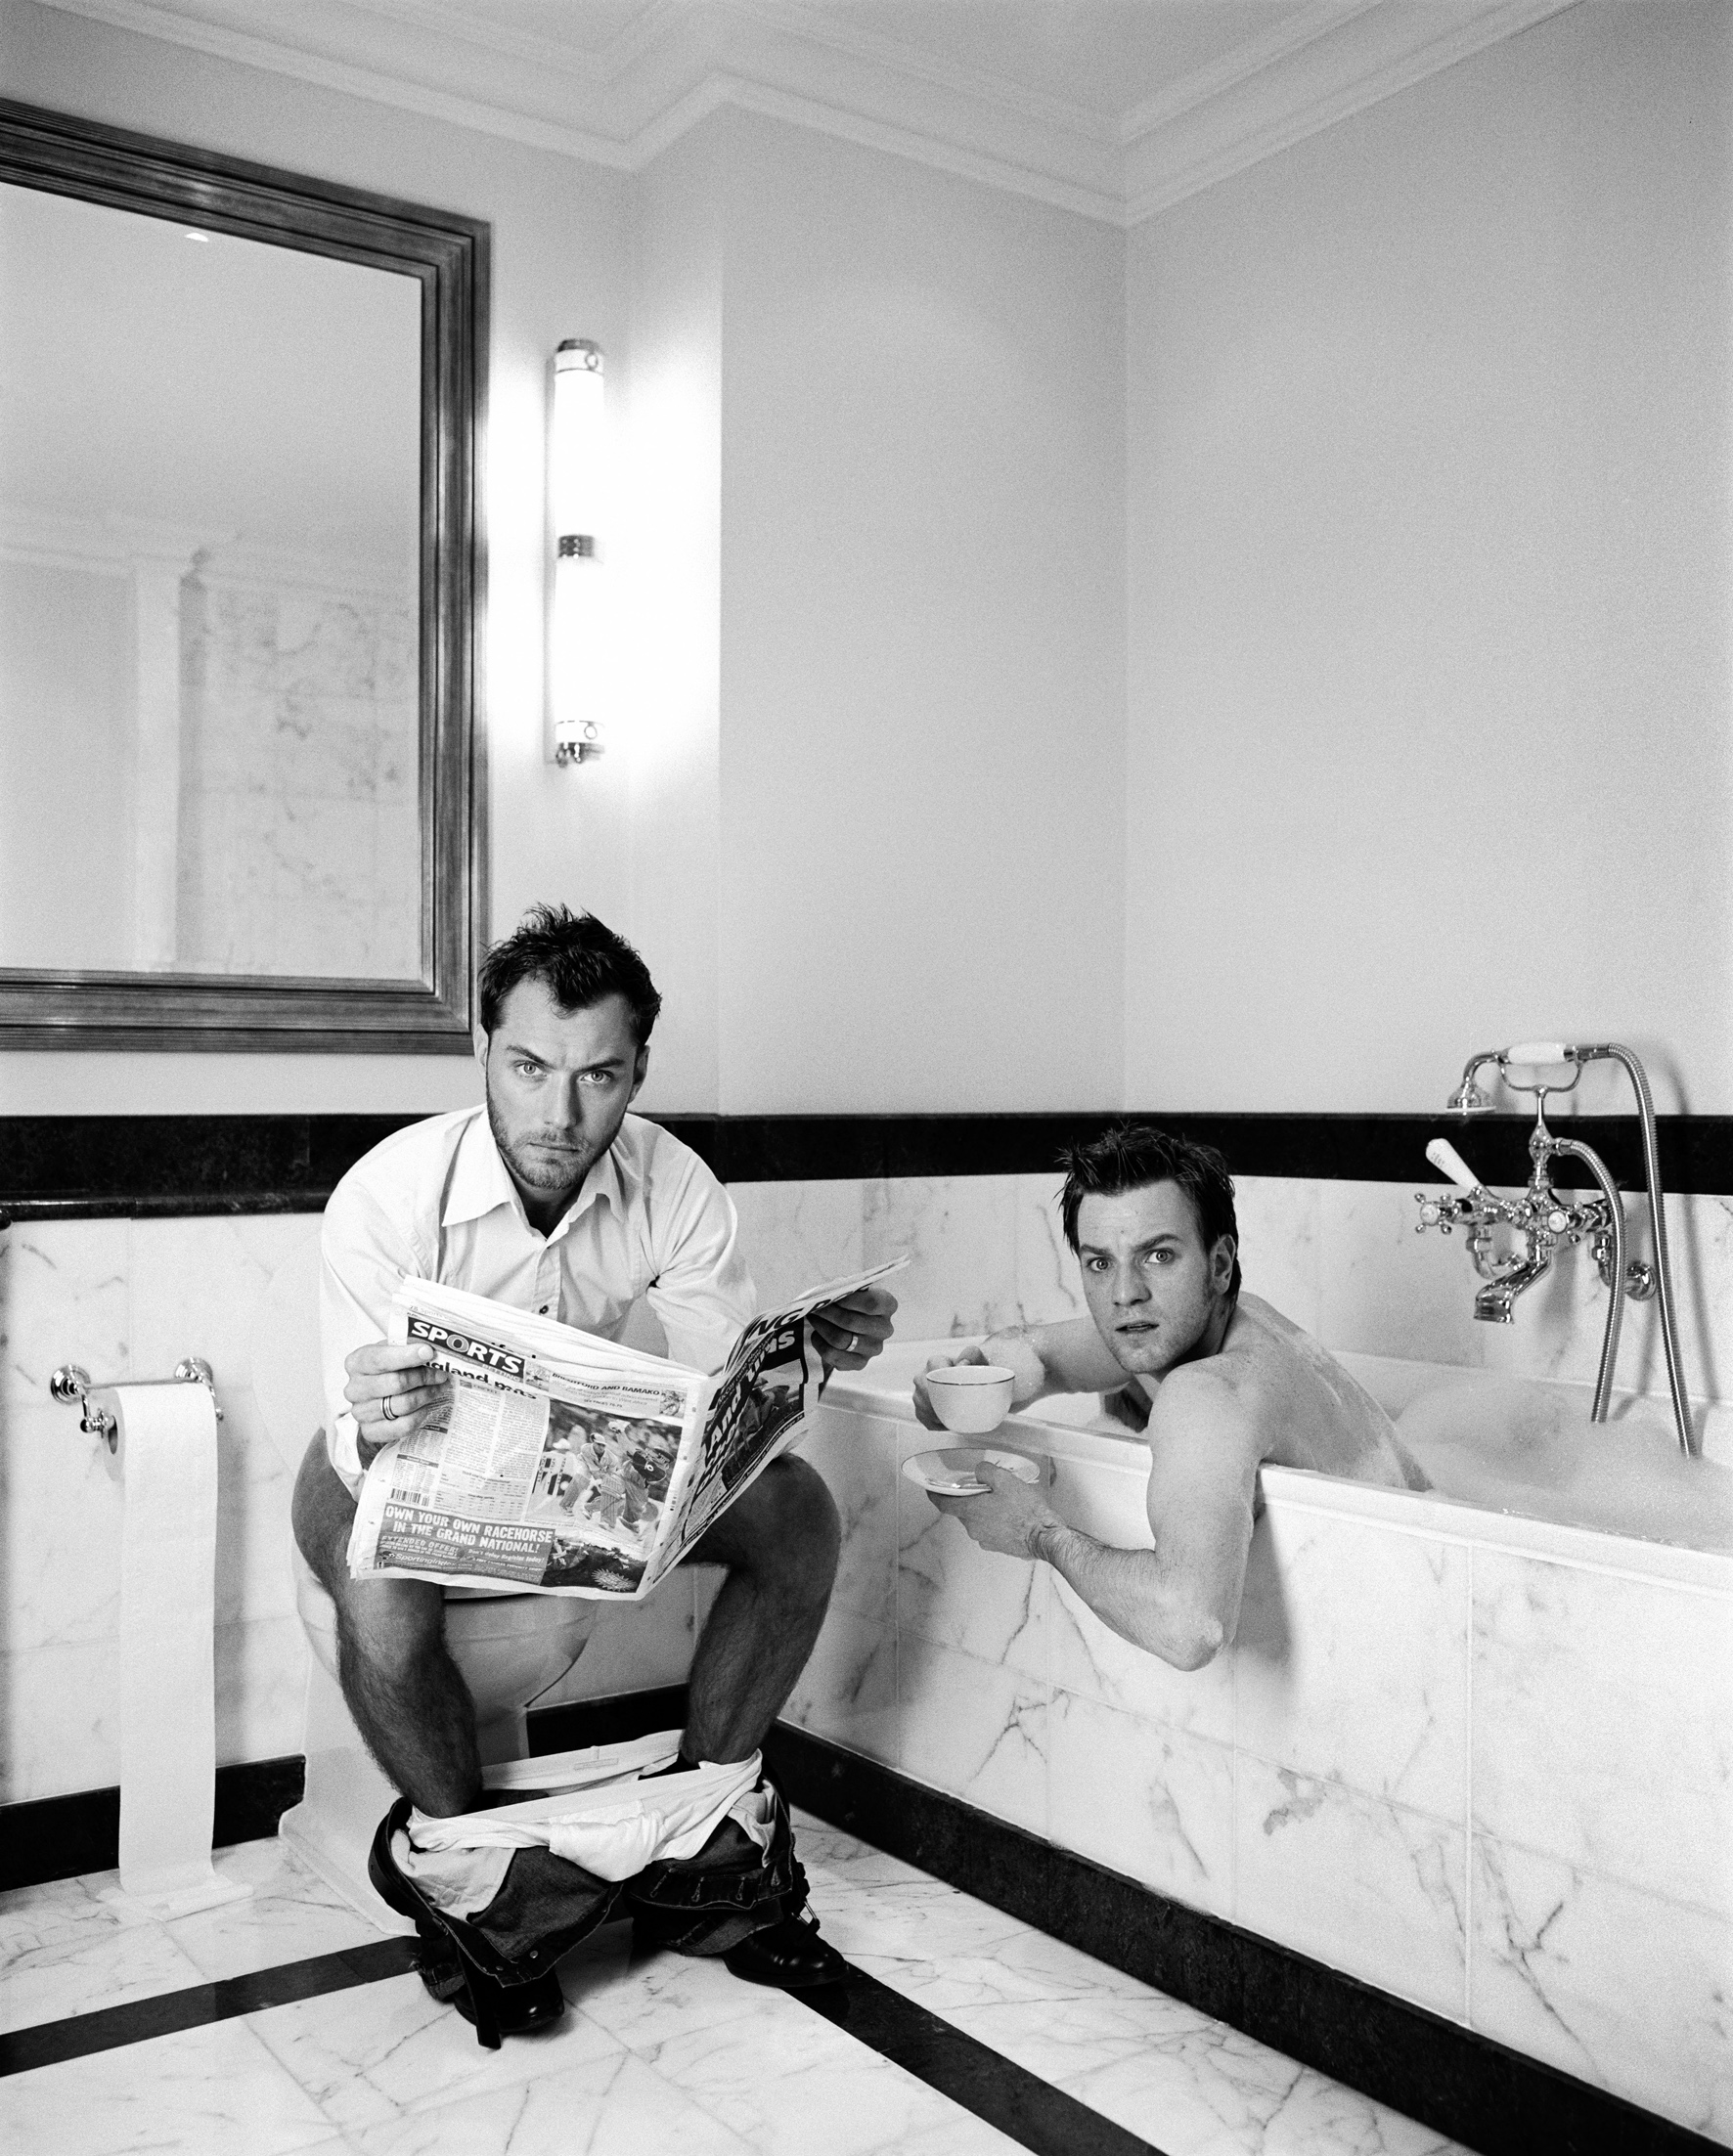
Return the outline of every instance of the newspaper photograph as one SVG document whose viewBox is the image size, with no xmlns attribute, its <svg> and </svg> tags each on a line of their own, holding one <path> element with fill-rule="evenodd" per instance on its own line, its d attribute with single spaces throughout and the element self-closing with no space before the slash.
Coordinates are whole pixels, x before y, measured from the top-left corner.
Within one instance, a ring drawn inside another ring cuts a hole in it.
<svg viewBox="0 0 1733 2156">
<path fill-rule="evenodd" d="M 408 1277 L 393 1299 L 387 1337 L 395 1343 L 425 1341 L 451 1385 L 443 1417 L 376 1454 L 363 1480 L 348 1551 L 351 1573 L 422 1577 L 456 1585 L 639 1600 L 692 1548 L 705 1529 L 804 1429 L 824 1370 L 809 1325 L 811 1311 L 901 1267 L 898 1261 L 810 1290 L 786 1307 L 748 1323 L 720 1374 L 709 1376 L 467 1292 Z"/>
</svg>

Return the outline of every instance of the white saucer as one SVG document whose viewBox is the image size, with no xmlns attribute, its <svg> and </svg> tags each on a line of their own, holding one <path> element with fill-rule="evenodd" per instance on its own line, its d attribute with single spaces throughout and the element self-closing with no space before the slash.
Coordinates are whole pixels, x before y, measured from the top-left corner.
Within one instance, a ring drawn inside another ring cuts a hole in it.
<svg viewBox="0 0 1733 2156">
<path fill-rule="evenodd" d="M 902 1468 L 903 1476 L 929 1493 L 955 1497 L 984 1493 L 989 1487 L 971 1473 L 984 1460 L 1004 1469 L 1030 1484 L 1040 1481 L 1040 1467 L 1025 1455 L 989 1448 L 955 1447 L 919 1453 L 904 1461 Z"/>
</svg>

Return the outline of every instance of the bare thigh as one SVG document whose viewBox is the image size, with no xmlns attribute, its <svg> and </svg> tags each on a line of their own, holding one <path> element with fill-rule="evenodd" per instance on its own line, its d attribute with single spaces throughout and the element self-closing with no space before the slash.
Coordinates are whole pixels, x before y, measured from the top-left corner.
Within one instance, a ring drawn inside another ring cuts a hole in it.
<svg viewBox="0 0 1733 2156">
<path fill-rule="evenodd" d="M 309 1447 L 298 1472 L 291 1509 L 293 1531 L 302 1556 L 337 1607 L 340 1632 L 369 1658 L 388 1661 L 400 1655 L 413 1655 L 444 1637 L 444 1591 L 436 1582 L 402 1578 L 354 1579 L 348 1567 L 347 1548 L 355 1513 L 355 1501 L 330 1462 L 323 1433 L 319 1433 Z"/>
<path fill-rule="evenodd" d="M 833 1577 L 840 1545 L 840 1528 L 834 1503 L 822 1477 L 807 1463 L 786 1454 L 772 1464 L 704 1534 L 685 1562 L 743 1570 L 760 1578 L 825 1594 Z"/>
</svg>

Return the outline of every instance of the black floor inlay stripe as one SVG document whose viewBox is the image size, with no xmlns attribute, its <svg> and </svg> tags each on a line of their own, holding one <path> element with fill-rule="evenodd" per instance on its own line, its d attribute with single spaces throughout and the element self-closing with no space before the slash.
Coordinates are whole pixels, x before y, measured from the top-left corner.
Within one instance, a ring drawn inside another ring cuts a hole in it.
<svg viewBox="0 0 1733 2156">
<path fill-rule="evenodd" d="M 7 2076 L 395 1976 L 413 1968 L 416 1940 L 397 1936 L 246 1974 L 195 1986 L 0 2036 L 0 2076 Z"/>
<path fill-rule="evenodd" d="M 851 1966 L 845 1985 L 789 1995 L 1038 2156 L 1161 2156 L 1160 2150 L 876 1979 Z"/>
</svg>

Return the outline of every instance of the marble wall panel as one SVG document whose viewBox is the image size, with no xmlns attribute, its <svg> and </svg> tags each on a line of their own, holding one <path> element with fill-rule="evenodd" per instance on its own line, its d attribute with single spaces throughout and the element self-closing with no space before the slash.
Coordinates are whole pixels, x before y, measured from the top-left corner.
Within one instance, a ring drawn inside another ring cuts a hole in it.
<svg viewBox="0 0 1733 2156">
<path fill-rule="evenodd" d="M 112 1783 L 117 1780 L 119 1703 L 115 1692 L 116 1657 L 112 1640 L 47 1646 L 0 1657 L 0 1802 L 21 1802 Z"/>
<path fill-rule="evenodd" d="M 898 1642 L 895 1627 L 833 1603 L 813 1652 L 783 1709 L 781 1719 L 860 1754 L 893 1767 L 899 1765 L 901 1748 L 898 1707 Z"/>
<path fill-rule="evenodd" d="M 1412 1186 L 1341 1180 L 1318 1184 L 1319 1288 L 1316 1334 L 1328 1347 L 1473 1368 L 1483 1365 L 1485 1335 L 1492 1329 L 1473 1319 L 1474 1277 L 1460 1233 L 1446 1240 L 1437 1230 L 1418 1235 Z"/>
<path fill-rule="evenodd" d="M 809 1287 L 863 1268 L 865 1186 L 860 1180 L 732 1184 L 728 1187 L 738 1216 L 740 1244 L 755 1281 L 760 1308 L 792 1298 Z M 901 1280 L 890 1283 L 893 1293 L 901 1290 Z"/>
<path fill-rule="evenodd" d="M 1036 1834 L 1047 1833 L 1045 1688 L 1014 1669 L 943 1647 L 906 1630 L 898 1638 L 899 1763 L 902 1771 Z"/>
<path fill-rule="evenodd" d="M 1476 1836 L 1473 1861 L 1472 2021 L 1479 2032 L 1729 2145 L 1733 2143 L 1733 1926 L 1725 1916 L 1648 1895 L 1562 1862 Z"/>
<path fill-rule="evenodd" d="M 7 1410 L 0 1455 L 0 1548 L 4 1553 L 5 1605 L 0 1613 L 0 1650 L 15 1655 L 41 1648 L 112 1640 L 119 1617 L 121 1502 L 117 1467 L 102 1442 L 81 1432 L 76 1413 L 44 1400 Z M 71 1523 L 81 1523 L 72 1563 Z"/>
<path fill-rule="evenodd" d="M 1014 1177 L 1016 1302 L 1022 1324 L 1057 1322 L 1086 1312 L 1077 1260 L 1063 1240 L 1057 1201 L 1062 1179 L 1057 1173 Z"/>
<path fill-rule="evenodd" d="M 1566 1566 L 1502 1550 L 1475 1552 L 1473 1697 L 1474 1826 L 1491 1837 L 1549 1854 L 1574 1867 L 1733 1917 L 1733 1598 Z"/>
<path fill-rule="evenodd" d="M 217 1627 L 215 1635 L 216 1758 L 219 1765 L 299 1754 L 303 1748 L 305 1695 L 309 1650 L 298 1616 L 292 1614 Z M 112 1782 L 118 1779 L 118 1758 L 99 1782 Z"/>
<path fill-rule="evenodd" d="M 1272 1304 L 1295 1324 L 1314 1334 L 1318 1333 L 1321 1297 L 1321 1187 L 1317 1182 L 1292 1178 L 1235 1177 L 1236 1213 L 1240 1232 L 1239 1246 L 1244 1287 Z"/>
<path fill-rule="evenodd" d="M 49 1377 L 61 1364 L 81 1364 L 96 1384 L 131 1374 L 130 1336 L 129 1223 L 123 1220 L 16 1222 L 0 1239 L 0 1416 L 17 1407 L 36 1407 L 47 1401 Z M 73 1430 L 77 1417 L 67 1411 Z"/>
<path fill-rule="evenodd" d="M 979 1336 L 1017 1321 L 1016 1205 L 1018 1178 L 1008 1176 L 882 1179 L 866 1183 L 865 1195 L 863 1262 L 870 1266 L 907 1252 L 911 1262 L 893 1284 L 900 1302 L 898 1327 L 904 1338 L 932 1339 Z"/>
<path fill-rule="evenodd" d="M 1466 1838 L 1461 1828 L 1256 1758 L 1242 1750 L 1236 1754 L 1234 1921 L 1433 2010 L 1461 2021 L 1466 2016 Z"/>
<path fill-rule="evenodd" d="M 1228 1916 L 1233 1908 L 1233 1752 L 1224 1744 L 1055 1690 L 1048 1718 L 1048 1833 L 1056 1842 L 1194 1908 Z"/>
<path fill-rule="evenodd" d="M 1468 1552 L 1458 1543 L 1294 1507 L 1270 1506 L 1255 1538 L 1236 1640 L 1235 1741 L 1264 1760 L 1418 1809 L 1461 1828 L 1466 1823 Z"/>
</svg>

